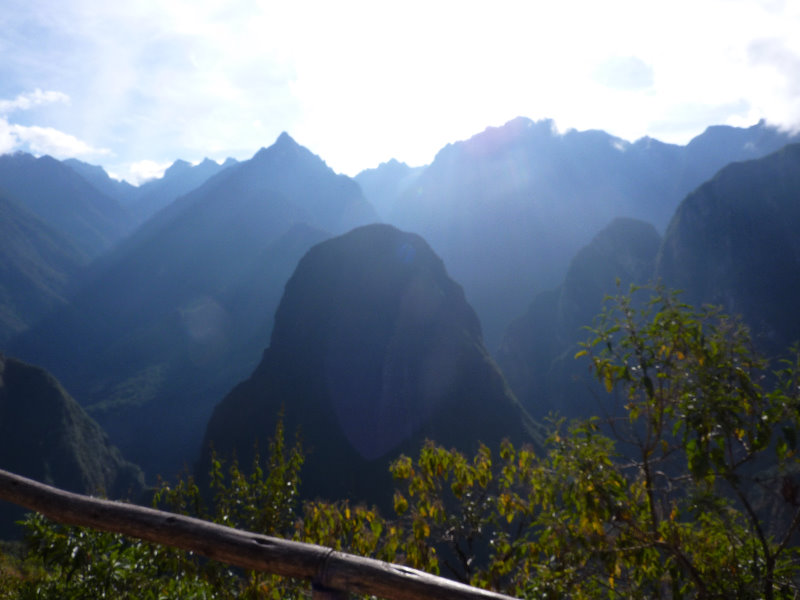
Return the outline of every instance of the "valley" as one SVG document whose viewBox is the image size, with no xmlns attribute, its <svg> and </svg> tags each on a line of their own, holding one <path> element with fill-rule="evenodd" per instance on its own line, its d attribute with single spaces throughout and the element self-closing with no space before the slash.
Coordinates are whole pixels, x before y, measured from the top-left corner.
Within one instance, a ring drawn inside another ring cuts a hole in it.
<svg viewBox="0 0 800 600">
<path fill-rule="evenodd" d="M 430 165 L 413 168 L 393 160 L 352 178 L 335 173 L 324 161 L 285 133 L 247 161 L 176 163 L 159 179 L 134 188 L 85 163 L 19 154 L 0 156 L 0 366 L 0 467 L 78 491 L 142 500 L 157 482 L 188 473 L 206 490 L 215 459 L 251 462 L 279 424 L 302 440 L 306 455 L 300 494 L 306 500 L 366 502 L 391 512 L 392 461 L 417 454 L 427 439 L 469 455 L 506 440 L 544 452 L 553 418 L 615 417 L 596 372 L 577 359 L 607 296 L 626 292 L 632 283 L 682 290 L 681 299 L 695 306 L 713 304 L 744 319 L 755 349 L 774 360 L 783 357 L 800 336 L 795 300 L 800 293 L 800 139 L 760 123 L 749 128 L 712 127 L 683 147 L 645 138 L 631 144 L 600 131 L 557 132 L 551 122 L 520 118 L 442 148 Z"/>
</svg>

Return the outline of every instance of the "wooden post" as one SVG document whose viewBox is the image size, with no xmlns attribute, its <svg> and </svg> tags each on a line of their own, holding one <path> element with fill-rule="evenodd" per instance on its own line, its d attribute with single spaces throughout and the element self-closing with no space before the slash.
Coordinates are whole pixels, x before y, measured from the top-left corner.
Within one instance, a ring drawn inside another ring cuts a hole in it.
<svg viewBox="0 0 800 600">
<path fill-rule="evenodd" d="M 60 490 L 5 471 L 0 470 L 0 498 L 40 513 L 58 522 L 128 535 L 148 541 L 193 552 L 211 559 L 248 569 L 311 581 L 315 586 L 313 600 L 340 600 L 350 593 L 376 596 L 390 600 L 513 600 L 508 596 L 476 588 L 403 566 L 343 553 L 316 545 L 290 541 L 239 530 L 189 517 L 143 507 L 93 498 Z"/>
<path fill-rule="evenodd" d="M 312 581 L 312 600 L 348 600 L 349 596 L 346 590 L 336 589 L 332 588 L 327 585 L 329 574 L 328 568 L 331 560 L 337 552 L 333 549 L 329 549 L 322 561 L 318 572 L 316 576 Z"/>
</svg>

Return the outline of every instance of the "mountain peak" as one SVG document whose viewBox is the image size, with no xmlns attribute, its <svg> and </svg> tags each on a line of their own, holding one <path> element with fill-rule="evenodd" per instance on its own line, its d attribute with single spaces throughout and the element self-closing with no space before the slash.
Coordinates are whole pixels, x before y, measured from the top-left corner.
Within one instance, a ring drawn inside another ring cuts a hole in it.
<svg viewBox="0 0 800 600">
<path fill-rule="evenodd" d="M 278 137 L 274 143 L 268 147 L 262 147 L 253 157 L 253 159 L 260 158 L 267 156 L 292 154 L 297 154 L 304 150 L 311 156 L 311 152 L 306 149 L 295 141 L 288 133 L 284 131 Z"/>
<path fill-rule="evenodd" d="M 279 147 L 284 146 L 298 146 L 297 142 L 284 130 L 278 137 L 274 145 Z"/>
<path fill-rule="evenodd" d="M 165 170 L 163 177 L 167 177 L 181 173 L 190 170 L 192 167 L 191 163 L 181 159 L 178 159 L 169 167 Z"/>
</svg>

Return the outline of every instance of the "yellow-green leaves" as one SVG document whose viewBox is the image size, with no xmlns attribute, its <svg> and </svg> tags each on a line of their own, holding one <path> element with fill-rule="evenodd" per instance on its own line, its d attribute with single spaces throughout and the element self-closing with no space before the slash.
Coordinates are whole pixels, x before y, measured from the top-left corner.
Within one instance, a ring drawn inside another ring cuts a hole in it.
<svg viewBox="0 0 800 600">
<path fill-rule="evenodd" d="M 789 492 L 784 473 L 797 471 L 797 432 L 800 425 L 800 354 L 796 348 L 780 371 L 770 372 L 764 360 L 754 354 L 748 332 L 740 323 L 709 307 L 696 310 L 680 302 L 676 295 L 652 286 L 610 299 L 576 358 L 588 357 L 596 377 L 604 389 L 622 399 L 609 432 L 626 443 L 625 458 L 630 469 L 614 468 L 637 492 L 638 505 L 613 494 L 616 484 L 584 471 L 574 457 L 581 456 L 580 435 L 558 437 L 560 456 L 552 472 L 567 468 L 574 477 L 565 479 L 550 506 L 572 502 L 572 513 L 580 516 L 574 529 L 568 513 L 554 517 L 551 527 L 581 543 L 601 533 L 594 525 L 607 519 L 596 511 L 611 497 L 618 504 L 612 520 L 617 559 L 621 543 L 630 535 L 631 548 L 641 548 L 636 562 L 626 572 L 662 593 L 653 578 L 670 582 L 670 588 L 688 596 L 774 597 L 780 577 L 793 595 L 798 589 L 797 582 L 785 583 L 799 574 L 790 557 L 796 550 L 790 543 L 800 532 L 800 493 Z M 610 572 L 608 581 L 619 593 L 621 577 Z M 766 533 L 780 530 L 777 540 Z"/>
<path fill-rule="evenodd" d="M 406 513 L 409 507 L 408 501 L 406 499 L 400 491 L 396 491 L 394 495 L 394 499 L 393 504 L 395 512 L 399 515 L 402 515 Z"/>
</svg>

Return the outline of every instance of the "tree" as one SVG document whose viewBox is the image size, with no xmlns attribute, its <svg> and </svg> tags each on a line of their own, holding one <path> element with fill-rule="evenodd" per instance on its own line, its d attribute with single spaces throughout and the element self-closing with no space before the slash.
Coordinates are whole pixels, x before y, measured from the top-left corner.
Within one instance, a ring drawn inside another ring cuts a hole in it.
<svg viewBox="0 0 800 600">
<path fill-rule="evenodd" d="M 415 462 L 404 456 L 393 464 L 394 476 L 406 486 L 395 495 L 395 507 L 411 523 L 412 541 L 422 545 L 421 557 L 436 566 L 442 553 L 458 560 L 446 565 L 455 577 L 515 594 L 548 597 L 764 598 L 795 597 L 800 591 L 797 538 L 800 525 L 800 486 L 797 482 L 797 433 L 800 416 L 800 364 L 796 350 L 774 373 L 752 349 L 746 327 L 712 308 L 695 310 L 660 289 L 645 288 L 611 299 L 576 358 L 589 357 L 592 371 L 610 395 L 619 400 L 618 411 L 605 423 L 596 418 L 568 425 L 557 419 L 542 455 L 504 443 L 496 460 L 484 446 L 471 461 L 457 452 L 428 444 Z"/>
<path fill-rule="evenodd" d="M 796 348 L 774 373 L 753 350 L 747 328 L 711 307 L 696 310 L 680 302 L 676 294 L 656 288 L 633 289 L 630 295 L 615 297 L 600 318 L 592 339 L 583 346 L 598 379 L 623 402 L 623 416 L 612 421 L 612 432 L 625 446 L 630 468 L 643 485 L 644 520 L 635 526 L 641 542 L 655 549 L 666 570 L 661 575 L 665 586 L 677 591 L 692 589 L 698 597 L 724 596 L 773 598 L 777 594 L 793 595 L 798 591 L 796 542 L 800 520 L 800 488 L 797 483 L 797 438 L 800 403 L 800 370 Z M 662 588 L 653 590 L 661 595 L 670 595 Z"/>
</svg>

